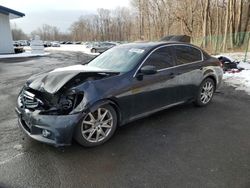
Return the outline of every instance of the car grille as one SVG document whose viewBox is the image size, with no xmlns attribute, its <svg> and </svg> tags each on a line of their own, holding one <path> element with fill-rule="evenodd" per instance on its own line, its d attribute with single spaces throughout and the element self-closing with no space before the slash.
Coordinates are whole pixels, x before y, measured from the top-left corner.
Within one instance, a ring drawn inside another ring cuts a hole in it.
<svg viewBox="0 0 250 188">
<path fill-rule="evenodd" d="M 22 105 L 24 108 L 33 109 L 38 107 L 39 105 L 39 101 L 41 101 L 37 99 L 34 94 L 28 91 L 23 91 L 21 94 L 21 101 Z"/>
</svg>

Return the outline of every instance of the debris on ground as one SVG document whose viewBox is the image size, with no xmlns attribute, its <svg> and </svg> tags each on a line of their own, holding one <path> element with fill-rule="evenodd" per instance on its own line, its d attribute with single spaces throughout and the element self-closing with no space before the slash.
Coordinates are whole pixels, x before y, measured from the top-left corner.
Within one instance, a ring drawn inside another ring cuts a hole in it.
<svg viewBox="0 0 250 188">
<path fill-rule="evenodd" d="M 219 56 L 218 58 L 222 64 L 223 66 L 223 70 L 225 71 L 229 71 L 233 69 L 235 70 L 235 69 L 239 70 L 238 67 L 239 62 L 237 61 L 232 60 L 232 59 L 225 56 Z"/>
<path fill-rule="evenodd" d="M 243 90 L 250 94 L 250 63 L 249 59 L 245 62 L 243 61 L 244 57 L 244 56 L 243 52 L 241 56 L 240 57 L 240 53 L 237 53 L 237 59 L 232 55 L 233 56 L 226 55 L 221 55 L 215 56 L 222 62 L 223 66 L 224 74 L 223 78 L 224 82 L 228 83 L 228 84 L 233 86 L 237 89 L 235 90 Z"/>
</svg>

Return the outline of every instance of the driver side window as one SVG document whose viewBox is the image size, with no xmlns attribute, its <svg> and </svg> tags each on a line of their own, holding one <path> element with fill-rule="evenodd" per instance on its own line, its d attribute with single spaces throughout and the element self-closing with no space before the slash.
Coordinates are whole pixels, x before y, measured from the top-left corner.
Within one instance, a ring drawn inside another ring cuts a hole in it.
<svg viewBox="0 0 250 188">
<path fill-rule="evenodd" d="M 156 67 L 156 70 L 159 70 L 167 68 L 174 66 L 174 58 L 172 52 L 172 47 L 170 46 L 166 47 L 164 47 L 157 50 L 152 53 L 147 59 L 144 64 L 144 66 L 148 65 L 152 65 Z"/>
</svg>

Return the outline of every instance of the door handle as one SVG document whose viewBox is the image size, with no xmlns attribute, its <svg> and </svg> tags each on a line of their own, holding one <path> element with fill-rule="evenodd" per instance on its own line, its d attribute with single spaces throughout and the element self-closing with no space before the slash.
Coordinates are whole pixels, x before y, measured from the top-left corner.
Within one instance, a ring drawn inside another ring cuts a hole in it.
<svg viewBox="0 0 250 188">
<path fill-rule="evenodd" d="M 199 69 L 202 70 L 203 70 L 203 65 L 199 65 Z"/>
</svg>

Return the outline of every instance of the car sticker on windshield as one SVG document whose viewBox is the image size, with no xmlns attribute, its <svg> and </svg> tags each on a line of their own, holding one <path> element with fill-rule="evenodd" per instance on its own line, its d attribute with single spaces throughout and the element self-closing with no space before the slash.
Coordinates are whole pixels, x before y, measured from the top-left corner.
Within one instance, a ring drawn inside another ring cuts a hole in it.
<svg viewBox="0 0 250 188">
<path fill-rule="evenodd" d="M 144 50 L 140 49 L 133 48 L 129 50 L 129 52 L 133 52 L 138 53 L 140 54 L 144 52 Z"/>
</svg>

